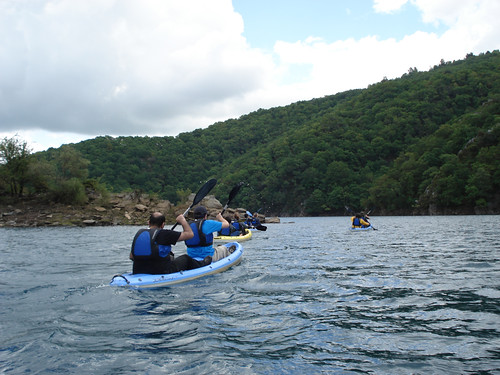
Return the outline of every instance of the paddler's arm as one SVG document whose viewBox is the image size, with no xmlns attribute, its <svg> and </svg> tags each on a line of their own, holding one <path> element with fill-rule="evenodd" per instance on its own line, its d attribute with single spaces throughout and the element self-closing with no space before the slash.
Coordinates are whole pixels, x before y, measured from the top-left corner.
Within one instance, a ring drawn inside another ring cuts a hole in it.
<svg viewBox="0 0 500 375">
<path fill-rule="evenodd" d="M 222 228 L 228 228 L 229 226 L 229 222 L 226 220 L 224 218 L 221 213 L 218 213 L 216 217 L 216 219 L 222 223 Z"/>
<path fill-rule="evenodd" d="M 177 222 L 182 225 L 183 231 L 180 235 L 178 241 L 184 241 L 193 238 L 194 234 L 189 224 L 186 220 L 184 216 L 185 215 L 180 214 L 176 219 Z"/>
</svg>

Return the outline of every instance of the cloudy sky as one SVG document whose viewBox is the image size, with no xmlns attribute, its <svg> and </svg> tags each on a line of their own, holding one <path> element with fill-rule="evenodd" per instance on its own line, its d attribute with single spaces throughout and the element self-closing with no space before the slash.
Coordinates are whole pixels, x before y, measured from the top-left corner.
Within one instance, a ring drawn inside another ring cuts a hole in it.
<svg viewBox="0 0 500 375">
<path fill-rule="evenodd" d="M 0 138 L 18 135 L 36 151 L 105 135 L 117 136 L 176 135 L 255 111 L 320 97 L 355 88 L 364 88 L 383 79 L 401 77 L 411 66 L 425 71 L 441 62 L 462 59 L 470 52 L 476 54 L 500 48 L 500 0 L 175 0 L 0 0 Z"/>
</svg>

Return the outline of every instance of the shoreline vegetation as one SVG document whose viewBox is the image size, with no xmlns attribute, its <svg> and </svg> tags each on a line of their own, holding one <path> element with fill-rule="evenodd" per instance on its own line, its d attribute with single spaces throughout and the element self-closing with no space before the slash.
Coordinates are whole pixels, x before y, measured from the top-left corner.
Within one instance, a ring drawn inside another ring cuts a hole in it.
<svg viewBox="0 0 500 375">
<path fill-rule="evenodd" d="M 222 198 L 235 184 L 243 182 L 245 193 L 241 193 L 232 204 L 275 216 L 304 217 L 347 216 L 346 205 L 356 211 L 370 211 L 376 216 L 500 214 L 500 52 L 496 50 L 452 62 L 442 61 L 424 73 L 412 68 L 400 78 L 385 79 L 364 89 L 358 89 L 279 107 L 264 109 L 175 136 L 103 136 L 34 153 L 26 142 L 16 137 L 0 139 L 0 223 L 23 225 L 95 225 L 144 224 L 148 213 L 158 205 L 172 222 L 191 192 L 197 190 L 201 182 L 217 177 L 218 183 L 211 193 Z"/>
</svg>

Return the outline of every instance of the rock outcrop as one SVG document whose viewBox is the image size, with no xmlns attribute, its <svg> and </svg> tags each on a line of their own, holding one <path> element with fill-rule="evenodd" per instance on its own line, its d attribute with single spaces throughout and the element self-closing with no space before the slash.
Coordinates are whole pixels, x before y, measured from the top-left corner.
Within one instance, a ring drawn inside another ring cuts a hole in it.
<svg viewBox="0 0 500 375">
<path fill-rule="evenodd" d="M 43 202 L 36 199 L 27 199 L 5 205 L 0 204 L 0 227 L 27 227 L 50 226 L 101 226 L 124 225 L 146 225 L 151 212 L 160 211 L 166 216 L 167 224 L 175 224 L 175 218 L 190 206 L 194 198 L 194 193 L 189 197 L 187 202 L 175 206 L 167 200 L 162 200 L 146 194 L 141 195 L 120 193 L 111 195 L 108 200 L 96 199 L 83 206 L 76 206 Z M 223 209 L 223 205 L 212 195 L 208 195 L 199 203 L 204 205 L 212 218 Z M 224 215 L 232 218 L 235 212 L 239 213 L 242 219 L 246 210 L 228 208 Z M 259 215 L 260 222 L 266 222 L 266 217 Z"/>
</svg>

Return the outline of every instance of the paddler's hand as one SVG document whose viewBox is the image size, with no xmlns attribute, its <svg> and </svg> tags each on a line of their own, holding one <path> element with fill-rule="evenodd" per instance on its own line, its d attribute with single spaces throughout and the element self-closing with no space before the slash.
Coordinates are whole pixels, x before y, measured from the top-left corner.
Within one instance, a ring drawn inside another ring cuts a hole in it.
<svg viewBox="0 0 500 375">
<path fill-rule="evenodd" d="M 182 225 L 182 224 L 187 223 L 185 216 L 182 214 L 181 214 L 177 216 L 176 220 L 178 223 Z"/>
</svg>

